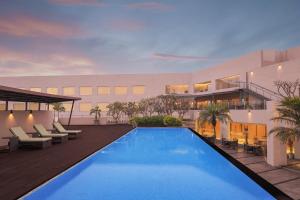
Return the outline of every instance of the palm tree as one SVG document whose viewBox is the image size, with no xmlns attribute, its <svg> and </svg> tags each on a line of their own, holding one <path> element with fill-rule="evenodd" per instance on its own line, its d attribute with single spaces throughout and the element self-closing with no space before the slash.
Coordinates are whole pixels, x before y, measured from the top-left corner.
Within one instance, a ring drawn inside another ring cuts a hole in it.
<svg viewBox="0 0 300 200">
<path fill-rule="evenodd" d="M 64 108 L 63 103 L 59 102 L 57 103 L 53 103 L 52 106 L 53 104 L 54 116 L 54 120 L 55 118 L 55 112 L 57 112 L 58 116 L 58 120 L 59 118 L 59 113 L 61 112 L 65 112 L 65 106 Z"/>
<path fill-rule="evenodd" d="M 94 115 L 93 114 L 95 115 L 95 119 L 94 120 L 96 124 L 98 124 L 101 116 L 101 110 L 99 106 L 96 106 L 90 110 L 90 115 Z"/>
<path fill-rule="evenodd" d="M 232 121 L 232 120 L 229 114 L 229 110 L 226 106 L 222 104 L 218 104 L 212 103 L 213 104 L 209 104 L 205 109 L 200 112 L 199 117 L 199 121 L 202 127 L 205 123 L 208 123 L 212 125 L 214 130 L 213 135 L 214 141 L 216 138 L 216 129 L 217 121 L 224 122 L 222 123 L 227 123 L 228 121 Z"/>
<path fill-rule="evenodd" d="M 300 98 L 298 97 L 287 97 L 282 100 L 277 108 L 278 116 L 271 119 L 273 120 L 273 121 L 282 123 L 281 124 L 281 126 L 274 127 L 271 131 L 270 129 L 269 135 L 275 133 L 278 138 L 284 143 L 288 145 L 289 149 L 289 157 L 292 158 L 293 156 L 293 149 L 295 141 L 300 139 Z"/>
</svg>

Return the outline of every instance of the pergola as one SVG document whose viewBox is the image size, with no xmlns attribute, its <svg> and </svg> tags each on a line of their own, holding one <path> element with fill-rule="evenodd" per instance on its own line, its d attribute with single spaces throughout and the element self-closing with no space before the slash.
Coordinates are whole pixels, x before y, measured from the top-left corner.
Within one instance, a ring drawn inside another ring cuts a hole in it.
<svg viewBox="0 0 300 200">
<path fill-rule="evenodd" d="M 3 86 L 0 85 L 0 101 L 2 101 L 6 102 L 6 110 L 8 110 L 8 103 L 9 101 L 18 102 L 24 102 L 25 104 L 25 110 L 27 110 L 29 101 L 30 102 L 37 103 L 39 104 L 39 109 L 37 110 L 40 110 L 41 106 L 40 107 L 41 103 L 45 103 L 48 104 L 48 111 L 49 109 L 49 104 L 54 103 L 71 101 L 72 103 L 69 119 L 68 124 L 69 126 L 73 112 L 74 102 L 78 100 L 81 100 L 81 98 L 77 97 L 66 96 L 49 94 L 45 93 L 38 92 L 21 89 L 11 87 Z"/>
</svg>

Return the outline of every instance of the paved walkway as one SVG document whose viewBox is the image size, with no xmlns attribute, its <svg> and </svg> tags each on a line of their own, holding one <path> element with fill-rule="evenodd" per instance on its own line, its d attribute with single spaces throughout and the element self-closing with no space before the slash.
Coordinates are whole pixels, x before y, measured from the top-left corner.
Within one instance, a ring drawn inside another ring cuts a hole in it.
<svg viewBox="0 0 300 200">
<path fill-rule="evenodd" d="M 233 150 L 229 148 L 224 147 L 221 145 L 217 145 L 222 149 L 230 155 L 239 161 L 250 169 L 269 182 L 285 193 L 291 197 L 296 200 L 300 200 L 300 160 L 294 160 L 289 162 L 288 166 L 284 167 L 273 167 L 268 164 L 263 156 L 256 156 L 252 154 L 245 153 L 241 147 L 237 150 Z"/>
</svg>

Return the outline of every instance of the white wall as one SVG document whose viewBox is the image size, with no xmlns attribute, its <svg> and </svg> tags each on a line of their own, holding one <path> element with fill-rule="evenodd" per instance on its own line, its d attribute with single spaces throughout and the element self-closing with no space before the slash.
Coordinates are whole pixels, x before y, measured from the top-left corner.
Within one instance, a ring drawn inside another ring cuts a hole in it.
<svg viewBox="0 0 300 200">
<path fill-rule="evenodd" d="M 2 137 L 11 136 L 13 135 L 9 132 L 9 128 L 16 126 L 21 126 L 25 131 L 30 133 L 35 132 L 33 128 L 33 125 L 37 123 L 41 123 L 42 124 L 48 129 L 52 128 L 53 117 L 53 113 L 49 111 L 34 111 L 31 116 L 28 111 L 14 111 L 11 115 L 9 111 L 0 111 L 0 131 L 1 129 L 0 136 L 0 145 L 4 143 L 7 143 L 7 140 L 3 140 Z"/>
</svg>

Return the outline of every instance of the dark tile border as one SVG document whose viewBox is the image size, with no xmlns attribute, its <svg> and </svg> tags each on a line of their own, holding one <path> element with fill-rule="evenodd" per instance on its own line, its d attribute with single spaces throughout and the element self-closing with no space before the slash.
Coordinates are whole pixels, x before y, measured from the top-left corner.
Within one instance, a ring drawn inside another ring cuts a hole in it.
<svg viewBox="0 0 300 200">
<path fill-rule="evenodd" d="M 204 137 L 197 133 L 197 132 L 190 128 L 187 128 L 200 138 L 206 143 L 223 156 L 229 161 L 233 164 L 250 178 L 254 181 L 264 189 L 268 192 L 275 198 L 278 200 L 292 200 L 292 198 L 264 179 L 251 170 L 240 162 L 224 151 L 216 145 L 210 142 Z"/>
</svg>

